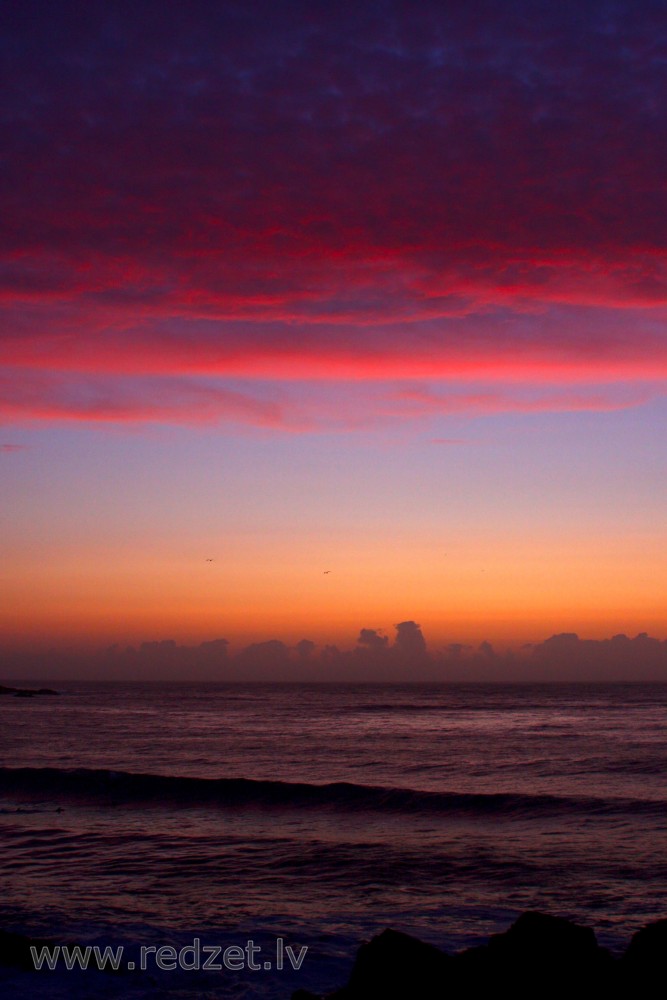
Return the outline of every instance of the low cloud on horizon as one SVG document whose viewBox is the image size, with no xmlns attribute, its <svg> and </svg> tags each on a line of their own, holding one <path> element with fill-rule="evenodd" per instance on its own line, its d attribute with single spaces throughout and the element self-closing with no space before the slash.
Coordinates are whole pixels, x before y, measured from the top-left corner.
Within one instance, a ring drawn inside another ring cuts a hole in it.
<svg viewBox="0 0 667 1000">
<path fill-rule="evenodd" d="M 488 640 L 474 646 L 453 642 L 443 648 L 429 649 L 419 625 L 411 620 L 396 624 L 393 643 L 383 629 L 361 628 L 354 647 L 342 650 L 333 644 L 319 646 L 307 638 L 291 646 L 277 639 L 254 642 L 231 653 L 228 640 L 220 638 L 192 646 L 182 645 L 171 639 L 146 641 L 136 647 L 115 645 L 96 653 L 60 653 L 55 649 L 48 654 L 7 653 L 4 668 L 20 677 L 108 680 L 222 682 L 228 681 L 375 682 L 486 682 L 667 681 L 667 640 L 656 639 L 643 632 L 631 638 L 621 633 L 607 639 L 582 639 L 575 633 L 559 633 L 540 642 L 498 652 Z"/>
</svg>

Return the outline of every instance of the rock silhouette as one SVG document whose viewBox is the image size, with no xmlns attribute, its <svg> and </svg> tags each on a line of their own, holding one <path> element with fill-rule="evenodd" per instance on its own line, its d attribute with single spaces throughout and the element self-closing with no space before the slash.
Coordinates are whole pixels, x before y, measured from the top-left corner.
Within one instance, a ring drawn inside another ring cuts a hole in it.
<svg viewBox="0 0 667 1000">
<path fill-rule="evenodd" d="M 650 984 L 660 980 L 667 952 L 667 919 L 650 924 L 634 935 L 624 955 L 617 959 L 598 944 L 594 931 L 562 918 L 530 910 L 521 915 L 506 932 L 492 936 L 487 943 L 450 955 L 407 934 L 389 928 L 359 947 L 348 983 L 323 1000 L 433 1000 L 445 997 L 455 1000 L 503 994 L 513 998 L 562 997 L 648 998 L 653 995 Z M 322 1000 L 320 995 L 299 989 L 293 995 L 293 1000 Z"/>
<path fill-rule="evenodd" d="M 667 950 L 667 918 L 650 924 L 635 934 L 623 956 L 614 957 L 598 944 L 593 930 L 558 917 L 532 911 L 522 914 L 506 932 L 492 936 L 487 943 L 452 955 L 401 931 L 387 929 L 359 947 L 347 985 L 325 996 L 300 989 L 292 994 L 292 1000 L 441 1000 L 445 997 L 455 1000 L 503 995 L 513 998 L 582 998 L 597 997 L 639 1000 L 663 994 L 661 984 Z M 0 966 L 30 971 L 34 968 L 29 946 L 55 945 L 56 941 L 0 930 Z"/>
</svg>

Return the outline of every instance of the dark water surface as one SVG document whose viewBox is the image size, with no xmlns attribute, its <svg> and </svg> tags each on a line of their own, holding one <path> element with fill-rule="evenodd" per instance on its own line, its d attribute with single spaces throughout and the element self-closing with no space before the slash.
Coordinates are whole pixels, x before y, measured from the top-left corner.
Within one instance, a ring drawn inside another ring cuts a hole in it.
<svg viewBox="0 0 667 1000">
<path fill-rule="evenodd" d="M 116 976 L 60 971 L 29 975 L 2 974 L 10 996 L 40 996 L 288 997 L 296 986 L 325 989 L 343 982 L 358 941 L 390 925 L 452 950 L 480 940 L 529 908 L 541 908 L 591 925 L 604 945 L 619 949 L 638 926 L 667 914 L 667 685 L 138 685 L 63 683 L 61 697 L 0 698 L 0 806 L 2 927 L 71 942 L 124 944 L 132 958 L 141 945 L 205 943 L 225 947 L 255 940 L 271 970 L 138 972 Z M 276 938 L 294 947 L 309 946 L 300 971 L 275 969 Z"/>
</svg>

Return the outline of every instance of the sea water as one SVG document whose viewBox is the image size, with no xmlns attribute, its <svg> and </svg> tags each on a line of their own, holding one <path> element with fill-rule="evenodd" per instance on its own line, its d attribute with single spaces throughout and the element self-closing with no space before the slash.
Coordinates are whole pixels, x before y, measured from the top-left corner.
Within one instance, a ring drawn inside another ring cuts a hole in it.
<svg viewBox="0 0 667 1000">
<path fill-rule="evenodd" d="M 3 972 L 0 980 L 9 996 L 78 997 L 285 997 L 299 986 L 325 992 L 345 982 L 357 944 L 390 925 L 449 950 L 464 948 L 505 927 L 524 909 L 540 909 L 591 925 L 604 945 L 618 951 L 638 927 L 667 914 L 667 685 L 425 685 L 115 684 L 61 683 L 59 697 L 0 698 L 1 928 L 72 944 L 124 947 L 119 974 L 44 969 L 41 973 Z M 219 949 L 214 969 L 181 968 L 194 963 L 195 945 Z M 230 947 L 246 952 L 251 940 L 254 960 L 229 969 L 220 959 Z M 151 950 L 168 947 L 180 956 L 175 968 L 157 968 Z M 140 969 L 140 948 L 149 956 Z"/>
</svg>

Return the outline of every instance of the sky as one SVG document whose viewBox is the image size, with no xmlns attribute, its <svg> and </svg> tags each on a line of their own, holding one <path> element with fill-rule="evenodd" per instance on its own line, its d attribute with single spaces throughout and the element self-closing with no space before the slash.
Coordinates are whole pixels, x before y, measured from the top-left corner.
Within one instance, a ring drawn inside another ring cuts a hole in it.
<svg viewBox="0 0 667 1000">
<path fill-rule="evenodd" d="M 486 640 L 505 646 L 572 631 L 598 640 L 619 632 L 667 637 L 665 542 L 667 244 L 667 16 L 663 2 L 339 2 L 7 2 L 2 37 L 0 292 L 0 646 L 6 649 L 86 648 L 167 638 L 194 644 L 225 636 L 234 648 L 271 639 L 352 645 L 362 628 L 391 631 L 398 621 L 418 620 L 431 648 Z"/>
</svg>

